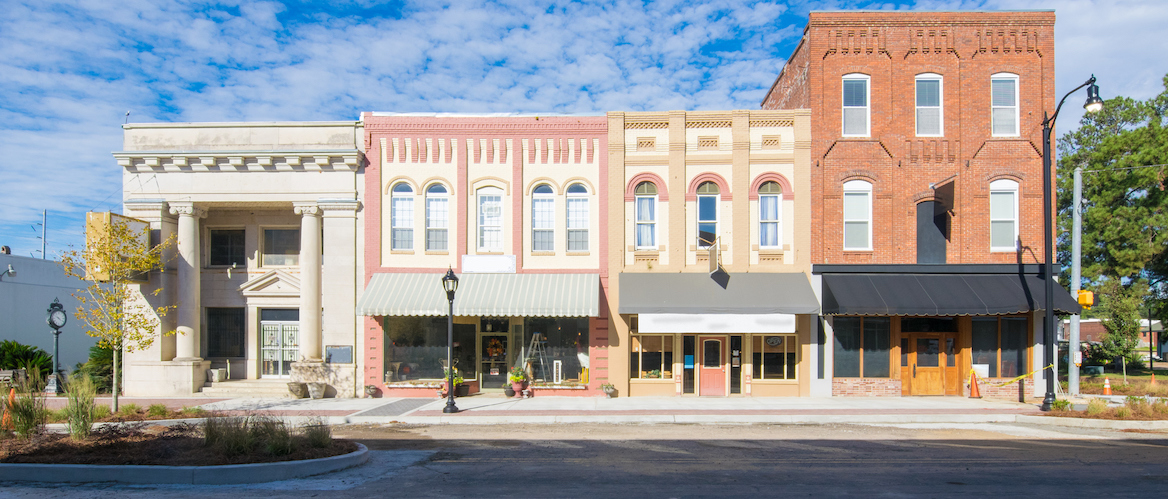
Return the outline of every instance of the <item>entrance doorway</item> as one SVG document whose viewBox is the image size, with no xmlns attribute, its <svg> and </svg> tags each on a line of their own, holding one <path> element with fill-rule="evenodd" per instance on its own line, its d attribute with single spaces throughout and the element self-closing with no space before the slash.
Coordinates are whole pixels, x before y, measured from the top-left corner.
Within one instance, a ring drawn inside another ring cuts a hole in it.
<svg viewBox="0 0 1168 499">
<path fill-rule="evenodd" d="M 699 396 L 726 396 L 725 339 L 720 337 L 702 337 L 700 341 L 701 345 L 700 351 L 702 356 L 698 375 L 699 379 Z"/>
<path fill-rule="evenodd" d="M 480 390 L 500 388 L 508 380 L 508 372 L 509 336 L 505 334 L 482 334 L 479 341 L 481 346 L 480 357 L 480 373 L 481 379 Z"/>
<path fill-rule="evenodd" d="M 956 365 L 956 333 L 903 333 L 901 342 L 902 354 L 902 379 L 907 385 L 907 392 L 911 395 L 944 395 L 952 390 L 947 389 L 957 380 Z"/>
<path fill-rule="evenodd" d="M 261 347 L 261 377 L 284 378 L 289 377 L 291 364 L 299 359 L 299 311 L 295 309 L 264 309 L 260 311 Z"/>
</svg>

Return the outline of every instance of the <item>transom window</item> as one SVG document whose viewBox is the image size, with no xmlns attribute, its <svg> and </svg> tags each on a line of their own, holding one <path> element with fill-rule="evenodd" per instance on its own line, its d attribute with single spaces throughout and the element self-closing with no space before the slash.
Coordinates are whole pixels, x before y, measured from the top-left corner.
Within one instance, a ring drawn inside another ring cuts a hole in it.
<svg viewBox="0 0 1168 499">
<path fill-rule="evenodd" d="M 872 185 L 866 181 L 854 180 L 845 183 L 843 189 L 843 211 L 844 237 L 843 246 L 844 250 L 858 250 L 862 251 L 871 250 L 871 232 L 872 216 L 871 203 Z"/>
<path fill-rule="evenodd" d="M 502 213 L 503 209 L 502 202 L 502 189 L 495 187 L 484 187 L 477 191 L 479 214 L 478 220 L 479 224 L 479 250 L 486 251 L 502 251 L 503 247 L 502 226 Z"/>
<path fill-rule="evenodd" d="M 574 183 L 567 188 L 567 250 L 573 252 L 589 251 L 589 206 L 588 191 L 582 183 Z"/>
<path fill-rule="evenodd" d="M 990 229 L 991 251 L 1013 251 L 1017 250 L 1018 232 L 1017 214 L 1018 210 L 1018 183 L 1011 180 L 1001 179 L 990 183 Z"/>
<path fill-rule="evenodd" d="M 554 252 L 554 191 L 548 184 L 540 184 L 534 188 L 532 199 L 532 251 Z"/>
<path fill-rule="evenodd" d="M 717 215 L 719 196 L 719 188 L 715 182 L 704 182 L 697 188 L 697 201 L 698 205 L 697 228 L 698 236 L 696 245 L 700 248 L 708 248 L 716 242 L 717 234 Z"/>
<path fill-rule="evenodd" d="M 1006 73 L 1000 73 L 991 76 L 991 92 L 992 136 L 1019 136 L 1018 125 L 1019 118 L 1018 97 L 1018 75 Z"/>
<path fill-rule="evenodd" d="M 777 248 L 782 244 L 780 232 L 782 189 L 778 183 L 773 181 L 767 181 L 759 189 L 759 245 L 763 248 Z"/>
<path fill-rule="evenodd" d="M 426 249 L 432 251 L 446 251 L 448 247 L 449 205 L 448 190 L 443 184 L 433 184 L 426 190 Z"/>
<path fill-rule="evenodd" d="M 870 78 L 866 75 L 860 74 L 850 74 L 844 76 L 842 82 L 842 91 L 843 107 L 842 111 L 843 121 L 843 136 L 859 136 L 864 137 L 869 136 L 870 108 L 869 103 L 870 98 L 869 87 Z"/>
<path fill-rule="evenodd" d="M 413 219 L 414 215 L 413 200 L 413 189 L 409 184 L 402 182 L 394 186 L 391 193 L 391 250 L 413 250 Z"/>
<path fill-rule="evenodd" d="M 916 136 L 943 136 L 942 87 L 942 79 L 940 75 L 932 74 L 923 74 L 916 77 Z"/>
<path fill-rule="evenodd" d="M 656 218 L 657 186 L 651 182 L 641 182 L 635 189 L 635 214 L 636 218 L 635 237 L 637 249 L 657 249 L 656 240 Z"/>
<path fill-rule="evenodd" d="M 673 335 L 635 335 L 631 337 L 630 368 L 630 377 L 637 379 L 673 379 Z"/>
</svg>

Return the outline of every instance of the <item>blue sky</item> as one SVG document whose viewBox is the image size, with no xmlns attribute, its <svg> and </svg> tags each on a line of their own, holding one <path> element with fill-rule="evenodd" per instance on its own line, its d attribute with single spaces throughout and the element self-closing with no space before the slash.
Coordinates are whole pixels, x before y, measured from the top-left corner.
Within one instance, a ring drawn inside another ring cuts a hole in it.
<svg viewBox="0 0 1168 499">
<path fill-rule="evenodd" d="M 0 33 L 0 242 L 18 255 L 39 257 L 41 210 L 48 210 L 47 252 L 51 258 L 83 240 L 82 220 L 86 211 L 120 210 L 122 174 L 109 152 L 122 149 L 120 124 L 129 116 L 130 122 L 284 120 L 356 120 L 361 111 L 601 113 L 608 110 L 755 109 L 798 41 L 809 11 L 837 9 L 990 10 L 1056 9 L 1056 85 L 1061 94 L 1096 73 L 1104 97 L 1123 95 L 1144 99 L 1159 92 L 1168 69 L 1168 39 L 1160 33 L 1168 22 L 1168 1 L 921 0 L 916 2 L 830 1 L 750 2 L 728 0 L 643 2 L 465 1 L 202 2 L 163 0 L 117 0 L 37 1 L 5 0 Z M 1081 110 L 1068 105 L 1058 123 L 1066 130 L 1074 125 Z"/>
</svg>

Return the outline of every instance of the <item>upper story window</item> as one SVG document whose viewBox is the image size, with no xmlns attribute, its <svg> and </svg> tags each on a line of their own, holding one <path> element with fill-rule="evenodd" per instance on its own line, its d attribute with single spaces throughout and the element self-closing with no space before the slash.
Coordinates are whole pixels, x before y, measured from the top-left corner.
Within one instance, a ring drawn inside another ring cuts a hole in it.
<svg viewBox="0 0 1168 499">
<path fill-rule="evenodd" d="M 935 74 L 924 74 L 916 76 L 916 136 L 943 136 L 943 106 L 942 101 L 943 83 L 942 76 Z"/>
<path fill-rule="evenodd" d="M 567 188 L 567 250 L 573 252 L 589 251 L 589 203 L 587 187 L 580 183 L 574 183 Z"/>
<path fill-rule="evenodd" d="M 1018 183 L 1011 180 L 1002 179 L 994 181 L 990 185 L 990 233 L 991 251 L 1017 251 L 1018 225 L 1017 219 L 1018 207 Z"/>
<path fill-rule="evenodd" d="M 426 250 L 433 251 L 444 251 L 448 250 L 449 203 L 448 192 L 445 186 L 441 184 L 433 184 L 426 191 Z"/>
<path fill-rule="evenodd" d="M 717 232 L 719 189 L 715 182 L 703 182 L 697 188 L 697 202 L 698 206 L 697 217 L 697 225 L 698 237 L 697 244 L 699 248 L 708 248 L 716 242 Z"/>
<path fill-rule="evenodd" d="M 635 189 L 635 215 L 636 223 L 635 232 L 636 248 L 657 250 L 656 237 L 656 218 L 657 186 L 651 182 L 641 182 Z"/>
<path fill-rule="evenodd" d="M 1019 109 L 1018 104 L 1018 75 L 1006 73 L 998 73 L 991 76 L 992 136 L 1018 136 Z"/>
<path fill-rule="evenodd" d="M 532 216 L 532 251 L 542 251 L 547 252 L 554 251 L 554 190 L 547 184 L 540 184 L 534 188 L 531 202 Z"/>
<path fill-rule="evenodd" d="M 867 251 L 872 249 L 872 185 L 866 181 L 858 180 L 852 180 L 843 185 L 843 210 L 844 236 L 843 247 L 845 251 Z"/>
<path fill-rule="evenodd" d="M 843 120 L 843 136 L 869 137 L 870 113 L 870 77 L 862 74 L 850 74 L 844 76 L 842 80 Z"/>
<path fill-rule="evenodd" d="M 261 261 L 262 266 L 289 266 L 298 265 L 298 259 L 300 251 L 300 229 L 263 229 L 263 245 Z"/>
<path fill-rule="evenodd" d="M 209 266 L 233 266 L 246 267 L 245 238 L 245 229 L 212 229 L 210 231 Z"/>
<path fill-rule="evenodd" d="M 503 189 L 495 187 L 485 187 L 477 190 L 478 204 L 479 241 L 478 246 L 481 251 L 503 251 L 502 218 L 503 207 L 502 202 Z"/>
<path fill-rule="evenodd" d="M 409 184 L 402 182 L 395 185 L 391 192 L 391 250 L 413 250 L 413 219 L 414 215 L 413 202 L 413 189 Z"/>
<path fill-rule="evenodd" d="M 780 231 L 782 188 L 777 182 L 769 181 L 761 185 L 758 192 L 759 198 L 759 244 L 761 248 L 778 248 L 782 243 Z"/>
</svg>

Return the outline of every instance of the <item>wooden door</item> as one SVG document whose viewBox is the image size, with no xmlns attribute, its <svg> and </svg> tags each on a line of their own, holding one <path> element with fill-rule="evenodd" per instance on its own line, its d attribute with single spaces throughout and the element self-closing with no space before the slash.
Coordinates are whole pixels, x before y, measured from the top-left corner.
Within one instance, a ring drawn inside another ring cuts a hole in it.
<svg viewBox="0 0 1168 499">
<path fill-rule="evenodd" d="M 910 391 L 912 395 L 941 395 L 945 394 L 944 379 L 944 363 L 942 348 L 942 334 L 914 334 L 909 337 L 912 350 L 909 357 L 911 376 Z"/>
<path fill-rule="evenodd" d="M 725 343 L 724 338 L 702 337 L 700 351 L 702 355 L 699 372 L 699 396 L 726 396 L 726 388 Z"/>
</svg>

